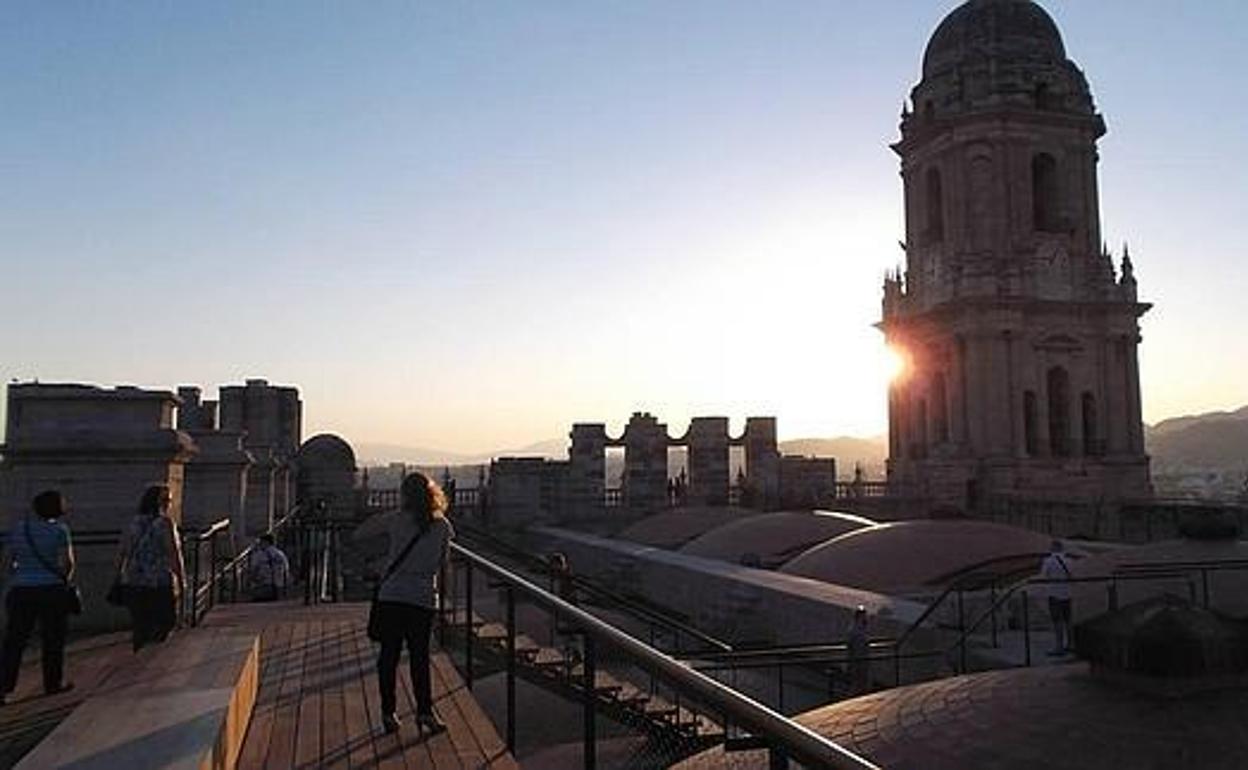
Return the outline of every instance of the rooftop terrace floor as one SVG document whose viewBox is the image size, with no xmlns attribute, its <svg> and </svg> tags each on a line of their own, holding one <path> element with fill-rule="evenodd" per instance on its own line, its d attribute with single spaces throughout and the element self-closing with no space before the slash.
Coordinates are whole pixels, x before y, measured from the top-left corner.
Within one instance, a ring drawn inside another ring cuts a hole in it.
<svg viewBox="0 0 1248 770">
<path fill-rule="evenodd" d="M 214 628 L 256 632 L 260 637 L 260 682 L 256 702 L 238 760 L 238 768 L 310 769 L 376 768 L 380 770 L 518 768 L 495 728 L 470 694 L 445 654 L 433 647 L 433 682 L 435 707 L 450 729 L 434 737 L 419 735 L 415 724 L 413 695 L 404 664 L 399 668 L 401 730 L 388 736 L 381 727 L 375 668 L 376 646 L 365 637 L 368 604 L 352 603 L 306 607 L 293 601 L 274 604 L 226 605 L 211 611 L 202 628 L 178 631 L 164 646 L 168 647 Z M 113 634 L 82 641 L 70 647 L 66 673 L 76 686 L 72 692 L 48 697 L 40 696 L 37 659 L 26 662 L 15 697 L 0 710 L 0 768 L 10 767 L 88 698 L 100 698 L 134 680 L 145 656 L 131 653 L 127 634 Z"/>
</svg>

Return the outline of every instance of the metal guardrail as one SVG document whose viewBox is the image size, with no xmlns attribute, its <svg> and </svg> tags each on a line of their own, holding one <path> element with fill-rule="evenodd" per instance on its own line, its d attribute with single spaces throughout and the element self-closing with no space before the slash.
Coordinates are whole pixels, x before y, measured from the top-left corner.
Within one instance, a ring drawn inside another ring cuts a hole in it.
<svg viewBox="0 0 1248 770">
<path fill-rule="evenodd" d="M 1050 585 L 1104 585 L 1107 593 L 1106 604 L 1111 611 L 1118 608 L 1118 584 L 1173 579 L 1187 580 L 1189 598 L 1192 604 L 1200 604 L 1207 609 L 1210 603 L 1209 574 L 1213 572 L 1248 570 L 1248 560 L 1235 559 L 1204 562 L 1186 562 L 1119 565 L 1115 572 L 1105 575 L 1050 579 L 1032 577 L 1019 581 L 1002 592 L 981 615 L 968 625 L 960 623 L 958 640 L 946 650 L 946 655 L 951 656 L 956 652 L 963 673 L 967 672 L 968 641 L 989 618 L 994 622 L 993 636 L 995 644 L 995 619 L 1001 608 L 1017 594 L 1021 597 L 1021 628 L 1024 634 L 1024 667 L 1031 666 L 1031 637 L 1028 589 L 1035 587 L 1042 589 Z M 1202 587 L 1201 598 L 1198 602 L 1196 583 L 1197 575 Z"/>
<path fill-rule="evenodd" d="M 457 543 L 450 544 L 452 555 L 461 561 L 467 571 L 466 615 L 470 632 L 473 624 L 471 587 L 473 569 L 490 576 L 505 594 L 507 645 L 506 741 L 509 749 L 515 749 L 516 681 L 516 629 L 515 610 L 518 594 L 531 604 L 541 606 L 558 616 L 561 622 L 584 638 L 583 672 L 585 683 L 583 759 L 587 770 L 596 768 L 596 661 L 598 645 L 614 649 L 648 670 L 656 672 L 679 691 L 721 714 L 725 722 L 751 731 L 770 752 L 772 769 L 787 767 L 790 758 L 809 767 L 836 770 L 874 770 L 877 766 L 800 724 L 747 697 L 682 662 L 651 647 L 533 583 Z M 472 684 L 472 643 L 466 645 L 466 682 Z M 446 580 L 440 582 L 443 622 L 440 627 L 445 629 Z"/>
<path fill-rule="evenodd" d="M 220 560 L 224 551 L 220 543 L 223 539 L 227 547 L 231 545 L 230 519 L 221 519 L 203 530 L 183 534 L 183 550 L 191 552 L 187 578 L 188 586 L 183 596 L 180 609 L 185 623 L 192 627 L 197 626 L 206 614 L 219 603 L 228 589 L 230 602 L 237 601 L 248 562 L 257 545 L 255 540 L 233 556 Z M 270 526 L 268 533 L 289 547 L 291 531 L 297 523 L 300 509 L 297 504 Z M 208 550 L 208 567 L 206 578 L 201 568 L 202 551 L 206 543 Z"/>
<path fill-rule="evenodd" d="M 573 575 L 572 582 L 577 595 L 602 606 L 620 610 L 646 624 L 650 634 L 650 645 L 654 647 L 656 630 L 661 630 L 675 638 L 676 652 L 682 655 L 687 652 L 681 645 L 682 636 L 697 641 L 712 650 L 727 652 L 733 650 L 733 646 L 726 642 L 702 631 L 662 610 L 625 596 L 581 575 Z M 460 539 L 474 545 L 479 543 L 482 550 L 489 550 L 521 564 L 528 570 L 547 576 L 551 576 L 549 564 L 545 559 L 466 523 L 460 522 L 456 524 Z"/>
</svg>

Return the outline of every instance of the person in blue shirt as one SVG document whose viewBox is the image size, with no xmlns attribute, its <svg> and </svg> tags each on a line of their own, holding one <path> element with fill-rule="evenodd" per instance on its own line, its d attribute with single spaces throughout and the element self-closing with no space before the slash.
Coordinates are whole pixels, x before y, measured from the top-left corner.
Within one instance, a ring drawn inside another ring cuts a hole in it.
<svg viewBox="0 0 1248 770">
<path fill-rule="evenodd" d="M 37 621 L 41 629 L 43 688 L 48 695 L 72 689 L 64 680 L 64 652 L 70 608 L 66 600 L 66 588 L 72 581 L 75 565 L 70 529 L 60 520 L 66 515 L 66 501 L 59 491 L 47 490 L 34 497 L 31 513 L 14 523 L 7 536 L 4 564 L 7 568 L 9 588 L 5 601 L 7 624 L 0 653 L 0 704 L 12 693 L 16 685 L 23 651 Z"/>
</svg>

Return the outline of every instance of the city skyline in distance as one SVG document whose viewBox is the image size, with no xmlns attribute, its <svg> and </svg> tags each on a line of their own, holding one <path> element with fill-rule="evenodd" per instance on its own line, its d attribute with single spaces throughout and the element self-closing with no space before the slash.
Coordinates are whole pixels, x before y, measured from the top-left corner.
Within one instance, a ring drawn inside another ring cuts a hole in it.
<svg viewBox="0 0 1248 770">
<path fill-rule="evenodd" d="M 953 2 L 915 2 L 882 8 L 798 4 L 778 12 L 738 5 L 580 9 L 306 9 L 296 16 L 229 4 L 211 9 L 23 7 L 10 12 L 0 89 L 17 119 L 0 137 L 0 155 L 13 159 L 0 224 L 9 277 L 0 293 L 12 316 L 0 350 L 4 378 L 59 380 L 214 387 L 256 376 L 300 386 L 307 408 L 305 434 L 334 431 L 354 440 L 424 445 L 472 453 L 563 435 L 572 421 L 604 421 L 615 434 L 633 410 L 652 411 L 677 429 L 699 414 L 777 415 L 782 438 L 882 433 L 887 363 L 877 322 L 882 272 L 900 262 L 901 192 L 891 151 L 900 105 L 918 70 L 917 50 Z M 1145 321 L 1141 354 L 1145 421 L 1241 406 L 1245 280 L 1237 264 L 1248 181 L 1227 158 L 1244 157 L 1248 112 L 1233 98 L 1247 56 L 1234 41 L 1245 11 L 1232 3 L 1208 3 L 1172 19 L 1158 3 L 1047 3 L 1110 126 L 1101 150 L 1102 206 L 1112 248 L 1130 240 L 1143 299 L 1157 304 Z"/>
</svg>

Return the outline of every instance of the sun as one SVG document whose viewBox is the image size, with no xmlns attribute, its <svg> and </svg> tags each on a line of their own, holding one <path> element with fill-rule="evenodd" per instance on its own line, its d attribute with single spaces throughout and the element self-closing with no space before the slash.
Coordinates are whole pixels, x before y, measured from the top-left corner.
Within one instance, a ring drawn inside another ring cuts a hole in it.
<svg viewBox="0 0 1248 770">
<path fill-rule="evenodd" d="M 885 346 L 882 358 L 882 367 L 890 383 L 897 382 L 904 379 L 908 374 L 910 367 L 909 358 L 905 350 L 897 347 Z"/>
</svg>

